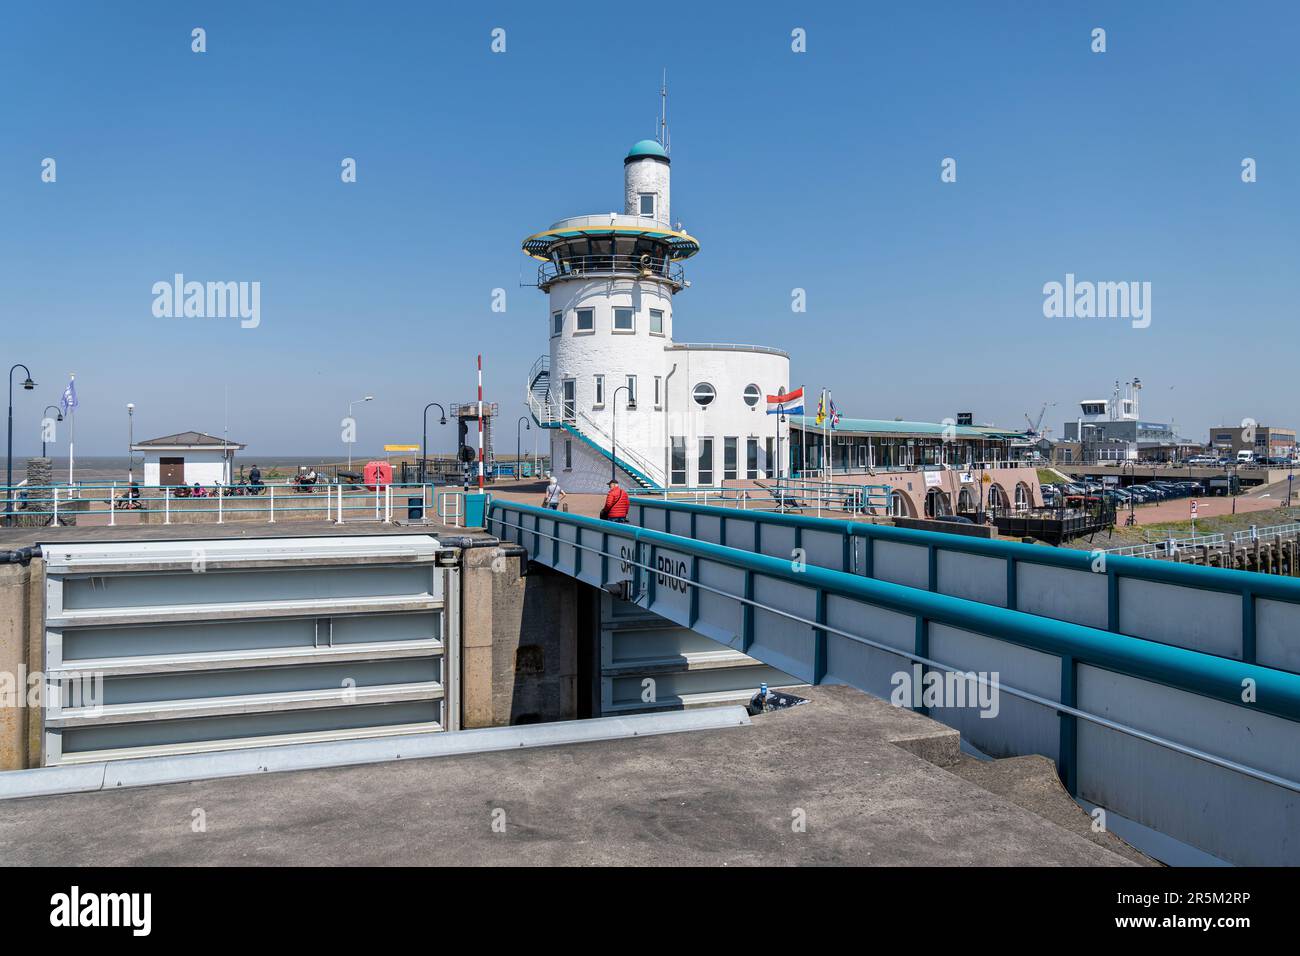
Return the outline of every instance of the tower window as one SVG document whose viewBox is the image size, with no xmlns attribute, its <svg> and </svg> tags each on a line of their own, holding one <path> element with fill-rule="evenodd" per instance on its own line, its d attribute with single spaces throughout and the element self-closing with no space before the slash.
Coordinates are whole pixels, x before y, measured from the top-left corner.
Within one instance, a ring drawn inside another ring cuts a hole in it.
<svg viewBox="0 0 1300 956">
<path fill-rule="evenodd" d="M 640 215 L 644 217 L 649 217 L 653 218 L 655 214 L 655 194 L 651 193 L 643 193 L 639 195 L 640 209 Z"/>
<path fill-rule="evenodd" d="M 552 316 L 552 336 L 556 336 L 561 335 L 563 323 L 563 311 L 555 311 Z"/>
<path fill-rule="evenodd" d="M 614 308 L 613 330 L 617 332 L 634 332 L 634 311 L 630 308 Z"/>
<path fill-rule="evenodd" d="M 762 392 L 756 384 L 750 384 L 745 389 L 743 394 L 744 400 L 749 407 L 755 407 L 758 403 L 762 396 Z"/>
<path fill-rule="evenodd" d="M 581 332 L 588 332 L 594 330 L 594 311 L 591 309 L 578 309 L 576 312 L 576 331 Z"/>
<path fill-rule="evenodd" d="M 651 309 L 649 312 L 649 330 L 651 334 L 662 335 L 664 331 L 663 326 L 663 318 L 664 314 L 662 310 Z"/>
<path fill-rule="evenodd" d="M 701 382 L 696 385 L 693 391 L 693 399 L 702 407 L 706 407 L 712 403 L 716 395 L 714 387 L 710 383 Z"/>
<path fill-rule="evenodd" d="M 627 396 L 627 409 L 632 410 L 636 409 L 637 397 L 637 378 L 634 374 L 626 376 Z"/>
<path fill-rule="evenodd" d="M 605 380 L 604 375 L 594 375 L 594 382 L 595 386 L 594 407 L 602 407 L 604 404 L 604 392 Z"/>
</svg>

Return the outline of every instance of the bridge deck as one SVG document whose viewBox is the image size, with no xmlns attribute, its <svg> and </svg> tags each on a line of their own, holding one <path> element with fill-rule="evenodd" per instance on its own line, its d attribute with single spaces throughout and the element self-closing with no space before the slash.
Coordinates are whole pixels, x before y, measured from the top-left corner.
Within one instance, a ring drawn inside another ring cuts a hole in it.
<svg viewBox="0 0 1300 956">
<path fill-rule="evenodd" d="M 615 591 L 641 608 L 809 683 L 844 683 L 888 699 L 897 696 L 960 731 L 973 747 L 996 757 L 1040 755 L 1052 759 L 1070 793 L 1223 860 L 1248 866 L 1299 861 L 1300 757 L 1294 746 L 1300 719 L 1300 657 L 1293 626 L 1300 618 L 1300 583 L 1268 576 L 1123 558 L 1093 562 L 1088 554 L 902 529 L 646 500 L 636 502 L 629 526 L 510 503 L 492 503 L 489 530 L 526 548 L 533 560 L 598 587 Z M 990 700 L 977 703 L 977 684 Z"/>
</svg>

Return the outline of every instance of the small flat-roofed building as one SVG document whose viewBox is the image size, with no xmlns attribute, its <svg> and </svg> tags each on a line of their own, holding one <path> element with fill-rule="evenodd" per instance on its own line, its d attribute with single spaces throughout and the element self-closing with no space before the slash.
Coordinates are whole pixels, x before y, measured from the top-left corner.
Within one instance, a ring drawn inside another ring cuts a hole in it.
<svg viewBox="0 0 1300 956">
<path fill-rule="evenodd" d="M 139 442 L 131 446 L 131 451 L 144 453 L 144 484 L 148 486 L 169 485 L 177 486 L 198 484 L 208 486 L 218 483 L 231 484 L 234 454 L 246 445 L 194 431 L 180 433 Z"/>
</svg>

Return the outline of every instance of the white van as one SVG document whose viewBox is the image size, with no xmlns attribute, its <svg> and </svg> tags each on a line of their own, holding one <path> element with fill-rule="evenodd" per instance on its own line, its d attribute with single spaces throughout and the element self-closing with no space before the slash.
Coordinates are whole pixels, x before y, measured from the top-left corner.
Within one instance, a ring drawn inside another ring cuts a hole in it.
<svg viewBox="0 0 1300 956">
<path fill-rule="evenodd" d="M 1253 451 L 1249 450 L 1242 450 L 1237 453 L 1236 461 L 1238 465 L 1251 464 L 1255 462 L 1255 455 Z"/>
</svg>

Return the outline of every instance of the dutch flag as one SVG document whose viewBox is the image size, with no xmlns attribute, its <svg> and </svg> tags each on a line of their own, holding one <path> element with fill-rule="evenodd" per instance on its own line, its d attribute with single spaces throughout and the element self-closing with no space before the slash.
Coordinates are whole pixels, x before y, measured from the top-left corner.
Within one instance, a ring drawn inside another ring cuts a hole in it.
<svg viewBox="0 0 1300 956">
<path fill-rule="evenodd" d="M 766 396 L 768 405 L 767 414 L 772 415 L 800 415 L 804 414 L 803 397 L 803 386 L 799 389 L 779 395 L 770 395 Z"/>
</svg>

